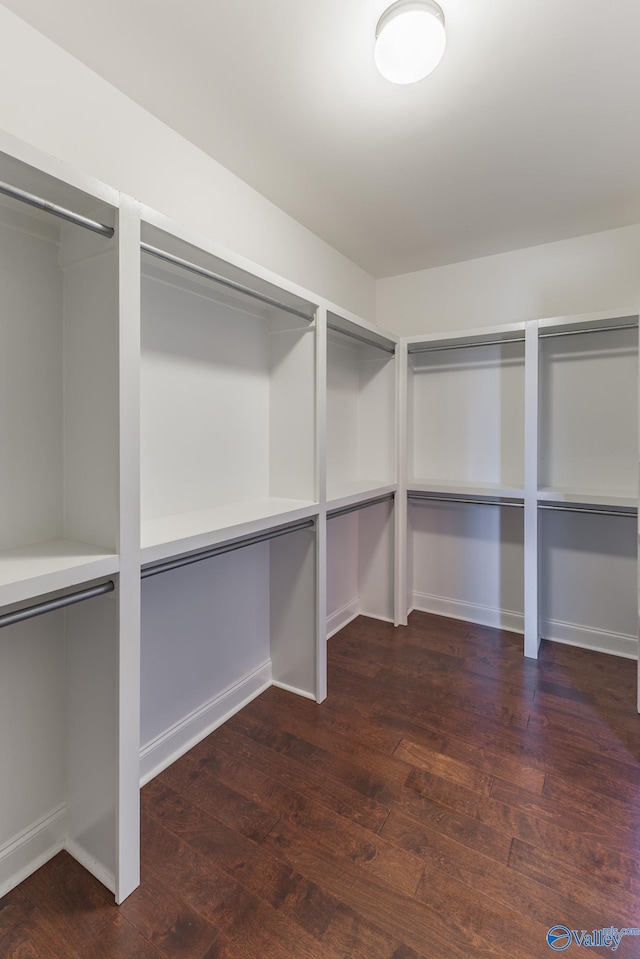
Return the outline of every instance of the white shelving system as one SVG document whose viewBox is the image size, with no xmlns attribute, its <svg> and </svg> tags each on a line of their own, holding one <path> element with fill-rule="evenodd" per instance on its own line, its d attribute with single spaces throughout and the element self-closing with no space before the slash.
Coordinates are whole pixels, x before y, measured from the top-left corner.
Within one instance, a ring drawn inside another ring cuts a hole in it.
<svg viewBox="0 0 640 959">
<path fill-rule="evenodd" d="M 138 717 L 136 595 L 120 581 L 121 495 L 125 483 L 133 492 L 128 455 L 121 455 L 120 378 L 120 330 L 133 296 L 120 281 L 118 266 L 123 244 L 118 194 L 43 160 L 38 170 L 17 156 L 0 155 L 0 443 L 4 458 L 0 475 L 0 718 L 0 759 L 4 771 L 0 800 L 0 895 L 61 848 L 66 848 L 122 900 L 138 883 L 137 742 L 121 740 L 127 722 Z M 133 644 L 134 657 L 123 697 L 120 693 L 120 680 Z"/>
<path fill-rule="evenodd" d="M 319 510 L 316 459 L 316 304 L 222 259 L 203 241 L 188 242 L 173 224 L 171 232 L 160 229 L 149 210 L 142 213 L 141 442 L 142 647 L 142 775 L 146 781 L 272 682 L 314 699 L 325 698 L 325 672 L 317 597 L 320 573 L 316 532 Z"/>
<path fill-rule="evenodd" d="M 264 281 L 145 221 L 142 228 L 143 249 L 157 250 L 156 256 L 143 251 L 141 395 L 142 437 L 141 443 L 142 533 L 143 562 L 159 560 L 179 552 L 207 547 L 236 535 L 299 519 L 317 511 L 315 416 L 315 304 Z M 240 286 L 252 290 L 254 295 L 241 292 Z"/>
<path fill-rule="evenodd" d="M 327 385 L 326 390 L 327 422 L 326 499 L 331 508 L 338 508 L 362 501 L 363 497 L 370 498 L 394 492 L 397 480 L 397 381 L 396 338 L 370 325 L 329 311 L 327 315 Z"/>
<path fill-rule="evenodd" d="M 541 637 L 633 657 L 637 656 L 638 368 L 638 317 L 597 314 L 578 317 L 562 317 L 539 321 L 536 326 L 539 349 L 539 423 L 538 486 L 537 490 L 538 534 L 539 620 L 534 641 Z"/>
<path fill-rule="evenodd" d="M 402 581 L 409 609 L 415 608 L 511 629 L 522 629 L 523 615 L 524 398 L 525 392 L 524 323 L 445 336 L 431 335 L 407 339 L 406 428 L 406 493 L 408 500 L 407 573 Z"/>
<path fill-rule="evenodd" d="M 526 655 L 536 656 L 540 636 L 635 656 L 637 571 L 638 373 L 637 316 L 564 318 L 404 341 L 241 259 L 31 148 L 0 135 L 0 442 L 0 755 L 4 772 L 0 803 L 0 895 L 65 847 L 123 901 L 139 882 L 139 786 L 272 682 L 321 703 L 326 695 L 326 635 L 360 613 L 400 624 L 410 606 L 525 631 Z"/>
<path fill-rule="evenodd" d="M 638 317 L 603 314 L 555 318 L 458 334 L 407 339 L 406 446 L 409 543 L 406 562 L 407 606 L 524 632 L 524 654 L 536 658 L 541 637 L 631 657 L 637 657 L 637 601 Z"/>
<path fill-rule="evenodd" d="M 326 395 L 326 499 L 327 521 L 327 633 L 331 636 L 359 614 L 397 623 L 395 592 L 396 565 L 395 558 L 399 526 L 397 511 L 398 365 L 397 339 L 374 326 L 329 309 L 327 314 Z"/>
</svg>

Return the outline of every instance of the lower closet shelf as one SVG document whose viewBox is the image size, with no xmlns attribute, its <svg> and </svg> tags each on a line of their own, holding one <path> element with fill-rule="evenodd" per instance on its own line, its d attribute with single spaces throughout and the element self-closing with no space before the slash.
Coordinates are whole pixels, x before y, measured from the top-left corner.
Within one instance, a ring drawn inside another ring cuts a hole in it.
<svg viewBox="0 0 640 959">
<path fill-rule="evenodd" d="M 184 553 L 191 552 L 219 544 L 231 539 L 265 531 L 278 524 L 291 523 L 315 515 L 318 507 L 313 501 L 276 498 L 266 498 L 244 502 L 234 503 L 214 508 L 183 513 L 143 521 L 141 531 L 142 562 L 146 564 Z"/>
</svg>

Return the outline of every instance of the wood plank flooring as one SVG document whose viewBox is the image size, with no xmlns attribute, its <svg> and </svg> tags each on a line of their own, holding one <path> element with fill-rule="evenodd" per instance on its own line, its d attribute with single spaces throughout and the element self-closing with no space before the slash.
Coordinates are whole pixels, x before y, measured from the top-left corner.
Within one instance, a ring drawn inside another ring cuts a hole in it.
<svg viewBox="0 0 640 959">
<path fill-rule="evenodd" d="M 273 687 L 142 790 L 142 886 L 118 909 L 108 893 L 63 852 L 0 902 L 0 956 L 4 959 L 392 959 L 535 959 L 556 954 L 547 943 L 547 931 L 557 923 L 579 931 L 640 926 L 640 721 L 635 708 L 636 663 L 566 647 L 544 643 L 538 663 L 524 660 L 519 636 L 415 612 L 405 630 L 360 617 L 329 642 L 329 698 L 321 707 Z M 640 938 L 625 937 L 614 955 L 640 957 Z M 601 945 L 585 954 L 611 957 L 613 951 Z M 585 951 L 574 943 L 564 954 L 571 956 Z"/>
</svg>

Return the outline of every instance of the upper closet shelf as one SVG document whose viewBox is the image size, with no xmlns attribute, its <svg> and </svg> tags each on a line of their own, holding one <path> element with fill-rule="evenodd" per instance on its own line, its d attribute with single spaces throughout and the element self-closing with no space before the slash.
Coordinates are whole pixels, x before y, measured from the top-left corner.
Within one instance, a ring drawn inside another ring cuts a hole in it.
<svg viewBox="0 0 640 959">
<path fill-rule="evenodd" d="M 394 354 L 397 346 L 397 340 L 393 335 L 386 333 L 363 321 L 355 322 L 330 311 L 327 314 L 327 327 L 329 331 L 342 334 L 357 342 L 377 348 L 389 354 Z"/>
<path fill-rule="evenodd" d="M 547 337 L 620 330 L 638 328 L 638 315 L 632 313 L 619 315 L 608 313 L 593 313 L 577 316 L 569 316 L 548 318 L 538 321 L 538 337 Z"/>
<path fill-rule="evenodd" d="M 421 479 L 419 480 L 408 480 L 407 487 L 407 493 L 432 493 L 436 495 L 459 497 L 461 501 L 466 498 L 484 498 L 488 500 L 522 500 L 524 496 L 524 489 L 500 484 L 486 483 L 471 483 L 445 482 L 438 480 Z"/>
<path fill-rule="evenodd" d="M 279 498 L 267 498 L 207 509 L 146 520 L 142 523 L 141 536 L 142 560 L 144 564 L 224 543 L 228 540 L 251 535 L 288 522 L 295 522 L 317 514 L 318 505 L 310 501 Z"/>
<path fill-rule="evenodd" d="M 369 482 L 362 480 L 360 481 L 346 482 L 338 489 L 334 489 L 331 496 L 327 498 L 327 509 L 331 511 L 363 502 L 395 494 L 398 486 L 394 483 L 388 484 L 382 484 L 373 480 Z"/>
<path fill-rule="evenodd" d="M 0 551 L 0 606 L 21 602 L 57 590 L 74 586 L 102 576 L 118 573 L 119 561 L 117 554 L 88 544 L 64 540 L 57 540 L 13 549 Z"/>
<path fill-rule="evenodd" d="M 143 275 L 164 276 L 185 287 L 241 309 L 245 308 L 254 315 L 270 320 L 285 314 L 309 324 L 315 319 L 317 305 L 298 293 L 279 285 L 220 256 L 219 251 L 202 237 L 196 238 L 196 245 L 182 235 L 177 225 L 145 208 L 143 214 L 141 251 L 144 255 L 142 262 Z"/>
<path fill-rule="evenodd" d="M 432 352 L 496 345 L 503 345 L 510 342 L 523 342 L 525 334 L 525 323 L 518 323 L 500 326 L 484 328 L 472 331 L 467 330 L 463 332 L 452 334 L 432 334 L 407 338 L 407 349 L 410 354 Z"/>
</svg>

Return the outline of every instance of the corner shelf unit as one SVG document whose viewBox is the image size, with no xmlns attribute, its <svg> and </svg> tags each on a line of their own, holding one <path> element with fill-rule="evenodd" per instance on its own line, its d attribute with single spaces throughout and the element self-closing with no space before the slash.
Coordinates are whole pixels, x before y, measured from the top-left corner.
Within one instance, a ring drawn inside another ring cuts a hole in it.
<svg viewBox="0 0 640 959">
<path fill-rule="evenodd" d="M 431 335 L 406 339 L 406 452 L 407 542 L 403 551 L 407 563 L 406 584 L 407 606 L 505 628 L 522 629 L 523 615 L 524 400 L 524 323 L 443 336 Z"/>
</svg>

